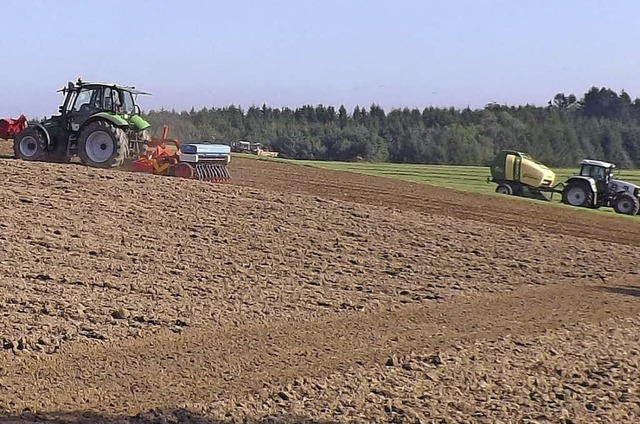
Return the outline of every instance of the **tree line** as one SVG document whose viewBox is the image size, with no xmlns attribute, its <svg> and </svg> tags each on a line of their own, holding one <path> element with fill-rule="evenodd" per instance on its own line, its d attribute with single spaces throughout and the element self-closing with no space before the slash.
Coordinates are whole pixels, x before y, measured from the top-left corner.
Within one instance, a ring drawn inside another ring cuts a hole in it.
<svg viewBox="0 0 640 424">
<path fill-rule="evenodd" d="M 189 142 L 211 141 L 228 144 L 233 141 L 244 140 L 261 143 L 271 150 L 280 152 L 281 157 L 299 159 L 353 161 L 359 160 L 383 162 L 468 165 L 487 165 L 499 150 L 512 149 L 526 152 L 551 167 L 575 167 L 582 158 L 593 158 L 614 162 L 621 168 L 640 168 L 640 99 L 633 100 L 625 91 L 618 93 L 608 88 L 591 87 L 580 99 L 573 94 L 558 93 L 544 106 L 514 106 L 490 104 L 480 109 L 439 108 L 435 107 L 394 109 L 388 112 L 374 104 L 367 108 L 357 106 L 350 112 L 343 106 L 307 105 L 294 109 L 251 106 L 246 110 L 236 106 L 185 111 L 152 110 L 144 114 L 151 124 L 155 136 L 160 136 L 163 124 L 170 125 L 170 135 Z"/>
</svg>

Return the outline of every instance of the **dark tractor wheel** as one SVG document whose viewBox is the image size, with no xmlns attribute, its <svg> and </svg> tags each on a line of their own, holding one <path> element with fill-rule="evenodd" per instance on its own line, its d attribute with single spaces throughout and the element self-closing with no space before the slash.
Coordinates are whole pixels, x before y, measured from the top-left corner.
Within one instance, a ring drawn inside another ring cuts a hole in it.
<svg viewBox="0 0 640 424">
<path fill-rule="evenodd" d="M 33 127 L 28 127 L 18 133 L 14 140 L 14 154 L 16 158 L 29 161 L 44 161 L 47 157 L 47 145 L 46 140 L 41 131 Z"/>
<path fill-rule="evenodd" d="M 562 191 L 562 203 L 578 207 L 590 207 L 593 203 L 593 193 L 591 189 L 587 184 L 577 183 L 571 183 Z"/>
<path fill-rule="evenodd" d="M 78 154 L 83 164 L 93 167 L 106 168 L 119 167 L 123 165 L 127 156 L 128 146 L 128 139 L 124 131 L 105 121 L 96 121 L 91 123 L 81 131 L 78 140 Z"/>
<path fill-rule="evenodd" d="M 502 183 L 498 185 L 496 189 L 496 193 L 501 194 L 508 195 L 512 195 L 513 193 L 513 188 L 508 184 Z"/>
<path fill-rule="evenodd" d="M 616 197 L 613 204 L 614 211 L 620 214 L 631 215 L 637 215 L 640 209 L 640 200 L 636 197 L 632 196 L 628 194 L 623 194 Z"/>
</svg>

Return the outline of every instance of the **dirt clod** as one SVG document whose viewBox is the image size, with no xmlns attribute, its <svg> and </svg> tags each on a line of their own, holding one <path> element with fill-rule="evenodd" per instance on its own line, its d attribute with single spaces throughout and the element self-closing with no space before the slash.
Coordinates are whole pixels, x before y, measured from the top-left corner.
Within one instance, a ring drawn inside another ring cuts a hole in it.
<svg viewBox="0 0 640 424">
<path fill-rule="evenodd" d="M 124 308 L 121 307 L 117 309 L 113 311 L 112 310 L 111 316 L 116 319 L 126 319 L 130 316 L 129 311 Z"/>
</svg>

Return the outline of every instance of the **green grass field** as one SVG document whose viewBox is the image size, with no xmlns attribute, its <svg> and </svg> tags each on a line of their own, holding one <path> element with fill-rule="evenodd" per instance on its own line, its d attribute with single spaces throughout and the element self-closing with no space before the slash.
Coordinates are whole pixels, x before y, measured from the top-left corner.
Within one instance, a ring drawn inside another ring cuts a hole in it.
<svg viewBox="0 0 640 424">
<path fill-rule="evenodd" d="M 334 170 L 354 172 L 368 175 L 386 177 L 405 181 L 421 183 L 450 188 L 464 191 L 496 195 L 495 192 L 496 184 L 486 182 L 490 174 L 488 167 L 468 166 L 399 164 L 385 163 L 363 163 L 324 161 L 293 160 L 277 158 L 258 157 L 254 155 L 242 154 L 234 154 L 234 156 L 283 162 Z M 617 170 L 615 177 L 635 184 L 640 185 L 640 170 Z M 571 169 L 553 169 L 556 174 L 556 183 L 563 182 L 570 176 L 578 173 L 579 169 L 578 167 Z M 552 204 L 562 207 L 570 207 L 559 203 L 561 195 L 557 193 L 552 195 Z M 614 213 L 610 207 L 597 210 L 588 210 L 595 213 Z M 518 200 L 540 202 L 538 200 L 518 198 Z"/>
</svg>

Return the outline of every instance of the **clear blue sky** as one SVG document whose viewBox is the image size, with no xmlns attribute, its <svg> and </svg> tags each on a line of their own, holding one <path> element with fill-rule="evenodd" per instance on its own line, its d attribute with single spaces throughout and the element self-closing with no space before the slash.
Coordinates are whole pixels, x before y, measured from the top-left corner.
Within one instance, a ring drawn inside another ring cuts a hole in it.
<svg viewBox="0 0 640 424">
<path fill-rule="evenodd" d="M 81 75 L 86 80 L 117 81 L 151 91 L 153 96 L 139 99 L 143 109 L 160 108 L 186 109 L 234 104 L 245 106 L 267 104 L 276 107 L 315 104 L 355 106 L 376 103 L 385 108 L 439 106 L 480 107 L 491 101 L 512 104 L 545 104 L 557 92 L 574 93 L 579 97 L 592 85 L 627 91 L 633 98 L 640 97 L 640 2 L 631 0 L 604 1 L 586 0 L 543 1 L 523 0 L 341 0 L 290 0 L 182 1 L 3 0 L 0 29 L 3 50 L 0 69 L 0 116 L 16 116 L 22 112 L 35 118 L 55 113 L 62 96 L 54 91 Z"/>
</svg>

